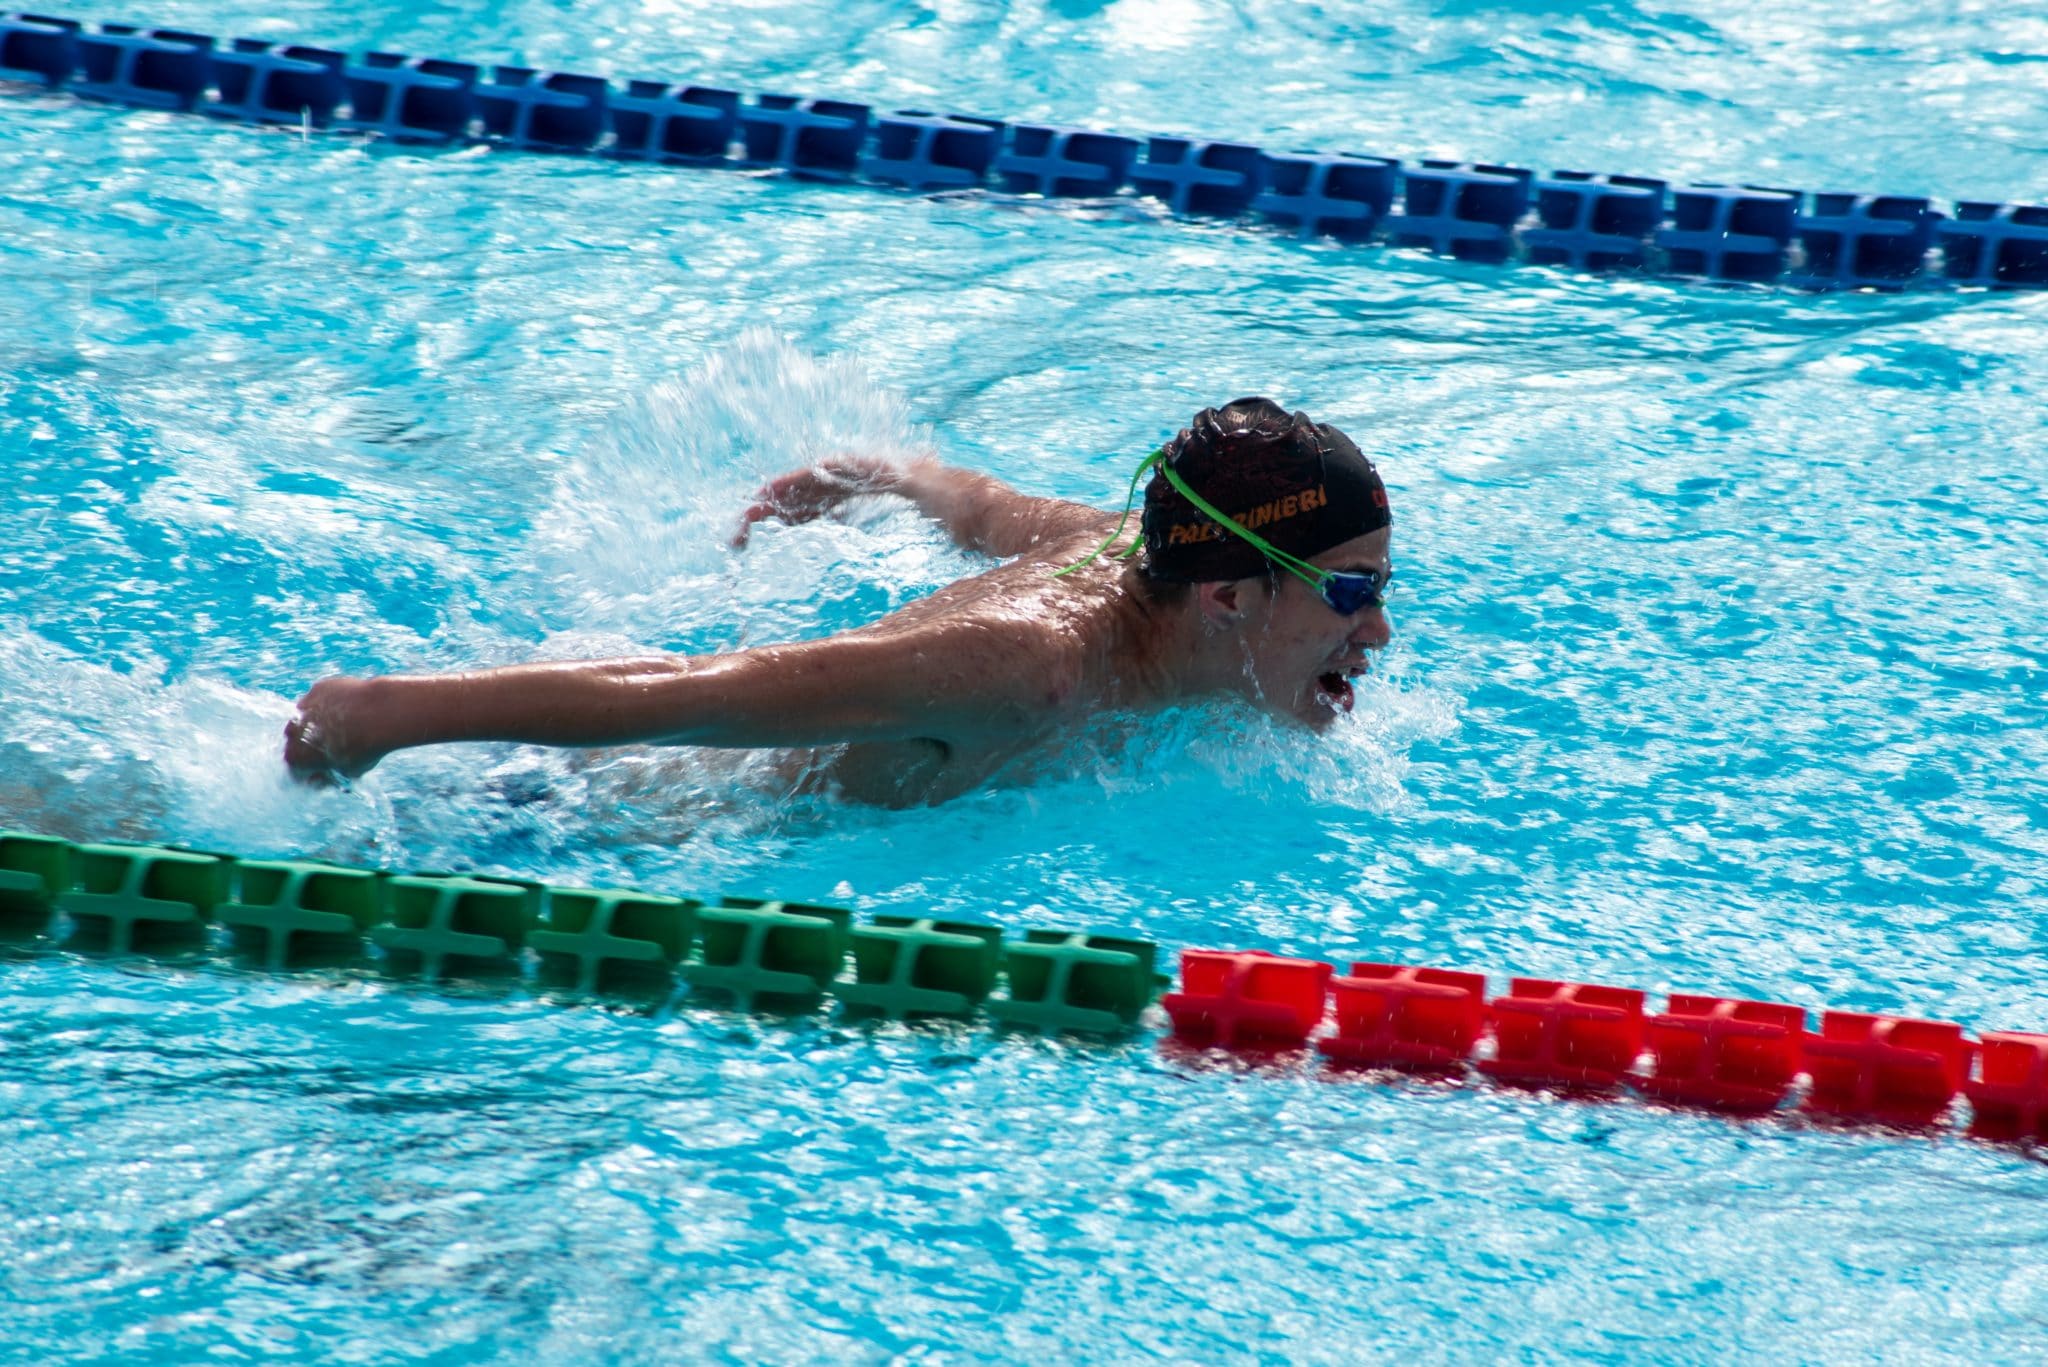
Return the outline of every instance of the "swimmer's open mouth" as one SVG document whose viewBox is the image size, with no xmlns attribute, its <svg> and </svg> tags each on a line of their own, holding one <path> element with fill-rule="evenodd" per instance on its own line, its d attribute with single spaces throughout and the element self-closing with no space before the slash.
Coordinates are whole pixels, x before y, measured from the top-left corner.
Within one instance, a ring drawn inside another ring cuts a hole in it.
<svg viewBox="0 0 2048 1367">
<path fill-rule="evenodd" d="M 1355 703 L 1355 692 L 1349 679 L 1341 672 L 1331 671 L 1319 675 L 1317 679 L 1317 699 L 1334 710 L 1351 711 Z"/>
</svg>

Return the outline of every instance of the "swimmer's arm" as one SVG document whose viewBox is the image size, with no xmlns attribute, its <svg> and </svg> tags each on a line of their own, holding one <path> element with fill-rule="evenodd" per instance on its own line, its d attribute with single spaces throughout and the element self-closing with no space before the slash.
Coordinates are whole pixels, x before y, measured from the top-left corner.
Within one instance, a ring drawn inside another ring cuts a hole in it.
<svg viewBox="0 0 2048 1367">
<path fill-rule="evenodd" d="M 967 549 L 1003 558 L 1024 553 L 1044 540 L 1099 524 L 1105 519 L 1102 511 L 1070 501 L 1028 496 L 994 477 L 928 461 L 904 468 L 898 492 L 917 505 L 920 511 L 945 527 L 956 543 Z"/>
<path fill-rule="evenodd" d="M 950 745 L 956 736 L 1014 726 L 1024 711 L 1020 688 L 1029 671 L 986 660 L 970 677 L 959 665 L 959 645 L 930 632 L 848 637 L 701 657 L 675 656 L 529 664 L 455 674 L 324 679 L 299 700 L 299 714 L 286 729 L 286 765 L 303 776 L 360 774 L 392 751 L 439 743 L 492 741 L 575 747 L 654 743 L 741 748 L 800 746 L 871 740 L 924 739 Z"/>
<path fill-rule="evenodd" d="M 744 512 L 738 542 L 743 543 L 752 523 L 772 517 L 793 523 L 811 520 L 852 497 L 890 493 L 908 499 L 926 516 L 939 523 L 961 547 L 1001 558 L 1021 554 L 1046 539 L 1101 524 L 1105 514 L 1087 505 L 1026 495 L 992 476 L 948 466 L 928 456 L 902 465 L 870 457 L 842 456 L 773 479 L 757 493 L 755 503 Z"/>
</svg>

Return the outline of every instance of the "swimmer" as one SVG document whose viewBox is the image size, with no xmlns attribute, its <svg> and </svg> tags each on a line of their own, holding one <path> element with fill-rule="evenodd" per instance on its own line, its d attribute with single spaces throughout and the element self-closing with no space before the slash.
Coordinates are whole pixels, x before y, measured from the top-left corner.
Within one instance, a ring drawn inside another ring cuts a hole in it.
<svg viewBox="0 0 2048 1367">
<path fill-rule="evenodd" d="M 1003 561 L 870 623 L 823 639 L 716 654 L 534 663 L 439 675 L 323 678 L 303 696 L 285 732 L 284 760 L 292 774 L 311 781 L 360 775 L 397 749 L 460 741 L 501 741 L 576 748 L 641 744 L 793 749 L 853 800 L 897 806 L 940 801 L 974 788 L 1007 762 L 1106 710 L 1147 711 L 1207 696 L 1235 694 L 1318 731 L 1354 705 L 1353 684 L 1392 631 L 1382 603 L 1392 572 L 1388 497 L 1375 467 L 1342 432 L 1260 397 L 1206 410 L 1138 467 L 1122 518 L 1078 503 L 1028 496 L 990 477 L 921 459 L 904 465 L 847 455 L 771 479 L 744 512 L 736 546 L 758 521 L 808 522 L 856 496 L 891 494 L 907 499 L 963 547 Z M 1131 502 L 1148 474 L 1138 536 L 1123 542 Z"/>
</svg>

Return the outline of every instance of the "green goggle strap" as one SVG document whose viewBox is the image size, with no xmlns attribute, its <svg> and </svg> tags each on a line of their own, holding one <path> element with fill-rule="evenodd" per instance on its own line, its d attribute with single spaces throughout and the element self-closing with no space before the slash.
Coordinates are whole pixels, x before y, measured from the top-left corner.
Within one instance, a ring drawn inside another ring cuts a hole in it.
<svg viewBox="0 0 2048 1367">
<path fill-rule="evenodd" d="M 1097 548 L 1079 561 L 1053 572 L 1053 577 L 1062 577 L 1079 570 L 1102 556 L 1122 533 L 1127 522 L 1130 509 L 1135 500 L 1139 482 L 1152 467 L 1162 461 L 1166 450 L 1162 445 L 1143 461 L 1132 476 L 1125 506 L 1116 527 Z M 1135 541 L 1117 558 L 1128 559 L 1136 553 L 1142 542 L 1141 538 Z"/>
<path fill-rule="evenodd" d="M 1226 530 L 1245 540 L 1275 563 L 1319 590 L 1325 575 L 1324 571 L 1276 547 L 1228 517 L 1189 487 L 1169 465 L 1164 463 L 1165 449 L 1163 445 L 1149 455 L 1132 476 L 1125 506 L 1116 527 L 1095 550 L 1081 560 L 1054 572 L 1054 577 L 1061 577 L 1079 570 L 1102 556 L 1124 531 L 1140 480 L 1156 465 L 1169 483 L 1199 511 Z M 1139 538 L 1117 557 L 1127 559 L 1135 555 L 1142 542 Z"/>
<path fill-rule="evenodd" d="M 1247 541 L 1280 567 L 1286 569 L 1312 586 L 1319 589 L 1327 572 L 1276 547 L 1228 517 L 1189 487 L 1169 465 L 1161 464 L 1160 469 L 1170 483 L 1200 511 L 1228 531 Z"/>
</svg>

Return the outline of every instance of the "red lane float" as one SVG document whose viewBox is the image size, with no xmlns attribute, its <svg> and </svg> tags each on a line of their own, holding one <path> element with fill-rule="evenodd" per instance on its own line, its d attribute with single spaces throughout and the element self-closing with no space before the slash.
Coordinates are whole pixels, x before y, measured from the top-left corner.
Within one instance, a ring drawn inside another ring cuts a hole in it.
<svg viewBox="0 0 2048 1367">
<path fill-rule="evenodd" d="M 1800 1070 L 1806 1015 L 1803 1008 L 1787 1004 L 1695 994 L 1671 994 L 1668 1011 L 1647 1020 L 1647 1042 L 1655 1065 L 1651 1075 L 1637 1083 L 1646 1093 L 1666 1101 L 1734 1111 L 1765 1111 L 1774 1109 L 1784 1100 Z"/>
<path fill-rule="evenodd" d="M 1332 966 L 1324 962 L 1278 956 L 1259 951 L 1229 952 L 1189 950 L 1181 954 L 1183 992 L 1165 995 L 1160 1001 L 1173 1023 L 1175 1034 L 1185 1040 L 1231 1047 L 1290 1047 L 1302 1045 L 1323 1019 Z"/>
<path fill-rule="evenodd" d="M 1618 1086 L 1627 1076 L 1644 1045 L 1643 991 L 1601 985 L 1517 977 L 1510 980 L 1510 994 L 1493 1000 L 1488 1009 L 1497 1045 L 1495 1057 L 1478 1062 L 1479 1069 L 1491 1077 L 1514 1082 L 1602 1090 Z"/>
<path fill-rule="evenodd" d="M 1986 1032 L 1979 1043 L 1979 1074 L 1963 1085 L 1973 1110 L 1971 1133 L 1989 1139 L 2048 1139 L 2048 1034 L 2013 1032 Z"/>
<path fill-rule="evenodd" d="M 1459 1067 L 1471 1054 L 1486 1026 L 1485 981 L 1483 974 L 1356 961 L 1349 976 L 1334 977 L 1329 984 L 1335 1008 L 1336 1033 L 1317 1042 L 1321 1053 L 1341 1063 L 1433 1070 Z"/>
<path fill-rule="evenodd" d="M 1972 1041 L 1956 1023 L 1842 1011 L 1824 1011 L 1819 1033 L 1808 1032 L 1806 1010 L 1793 1004 L 1674 992 L 1663 1014 L 1645 1014 L 1645 993 L 1634 989 L 1547 979 L 1512 978 L 1507 993 L 1488 1002 L 1484 974 L 1360 961 L 1339 977 L 1328 963 L 1255 951 L 1185 950 L 1181 955 L 1182 990 L 1160 999 L 1180 1040 L 1229 1048 L 1292 1048 L 1310 1042 L 1334 1001 L 1334 1031 L 1314 1040 L 1317 1051 L 1334 1064 L 1442 1072 L 1470 1067 L 1509 1083 L 1582 1091 L 1613 1091 L 1626 1085 L 1658 1101 L 1727 1111 L 1765 1114 L 1783 1107 L 1802 1075 L 1809 1081 L 1799 1107 L 1810 1113 L 1911 1128 L 1940 1123 L 1959 1093 L 1971 1102 L 1971 1135 L 2000 1140 L 2048 1140 L 2048 1033 L 1994 1032 Z"/>
<path fill-rule="evenodd" d="M 1805 1105 L 1811 1111 L 1911 1126 L 1930 1124 L 1945 1111 L 1966 1080 L 1974 1047 L 1958 1024 L 1842 1011 L 1825 1011 L 1820 1035 L 1805 1041 L 1804 1056 L 1812 1084 Z"/>
</svg>

